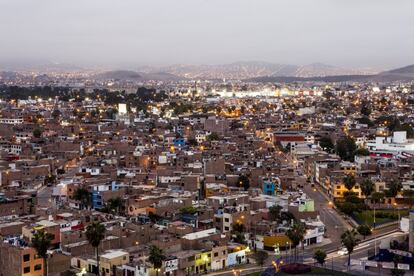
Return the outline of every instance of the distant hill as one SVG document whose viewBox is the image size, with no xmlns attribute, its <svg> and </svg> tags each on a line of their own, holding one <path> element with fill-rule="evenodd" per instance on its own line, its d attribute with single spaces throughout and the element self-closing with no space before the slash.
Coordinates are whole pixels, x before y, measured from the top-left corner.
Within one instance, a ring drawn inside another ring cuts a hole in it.
<svg viewBox="0 0 414 276">
<path fill-rule="evenodd" d="M 143 73 L 134 71 L 126 70 L 117 70 L 113 71 L 109 71 L 94 75 L 95 79 L 106 80 L 129 81 L 142 81 L 146 80 L 165 81 L 171 81 L 180 80 L 181 78 L 169 73 L 161 72 L 147 73 Z"/>
<path fill-rule="evenodd" d="M 109 71 L 97 74 L 94 76 L 96 79 L 107 80 L 115 80 L 126 81 L 130 80 L 131 81 L 135 81 L 143 79 L 141 75 L 134 71 L 124 70 L 116 70 L 114 71 Z"/>
<path fill-rule="evenodd" d="M 385 71 L 377 74 L 365 75 L 360 74 L 344 75 L 338 75 L 306 77 L 288 77 L 268 76 L 248 79 L 249 81 L 266 82 L 307 82 L 311 81 L 330 82 L 352 82 L 361 81 L 382 82 L 405 81 L 414 81 L 414 65 L 410 65 L 405 67 L 394 69 L 395 70 Z"/>
<path fill-rule="evenodd" d="M 414 74 L 414 65 L 410 65 L 400 68 L 384 72 L 384 73 L 393 74 Z"/>
<path fill-rule="evenodd" d="M 154 67 L 148 66 L 140 68 L 141 72 L 149 73 L 160 72 L 158 71 L 169 73 L 187 79 L 244 79 L 266 77 L 270 76 L 275 77 L 301 77 L 305 78 L 314 77 L 320 77 L 342 75 L 366 75 L 378 72 L 372 70 L 352 69 L 345 68 L 319 63 L 315 63 L 307 65 L 301 66 L 285 64 L 280 64 L 258 61 L 242 61 L 228 64 L 208 65 L 186 65 L 180 64 L 163 67 Z"/>
</svg>

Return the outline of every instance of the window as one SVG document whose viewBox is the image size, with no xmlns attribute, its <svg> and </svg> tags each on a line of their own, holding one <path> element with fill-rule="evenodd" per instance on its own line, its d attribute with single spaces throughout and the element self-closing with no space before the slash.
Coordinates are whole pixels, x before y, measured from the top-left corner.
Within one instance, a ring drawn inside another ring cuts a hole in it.
<svg viewBox="0 0 414 276">
<path fill-rule="evenodd" d="M 225 231 L 229 231 L 229 227 L 225 227 L 225 229 L 224 227 Z"/>
<path fill-rule="evenodd" d="M 42 269 L 42 265 L 40 264 L 38 264 L 34 266 L 34 271 L 38 271 Z"/>
<path fill-rule="evenodd" d="M 214 257 L 217 257 L 218 256 L 218 252 L 215 252 L 214 255 Z"/>
<path fill-rule="evenodd" d="M 229 222 L 229 218 L 225 218 L 225 222 Z"/>
<path fill-rule="evenodd" d="M 30 273 L 30 266 L 28 267 L 24 267 L 23 272 L 24 274 L 29 273 Z"/>
<path fill-rule="evenodd" d="M 23 262 L 27 262 L 30 261 L 30 254 L 27 254 L 23 255 Z"/>
</svg>

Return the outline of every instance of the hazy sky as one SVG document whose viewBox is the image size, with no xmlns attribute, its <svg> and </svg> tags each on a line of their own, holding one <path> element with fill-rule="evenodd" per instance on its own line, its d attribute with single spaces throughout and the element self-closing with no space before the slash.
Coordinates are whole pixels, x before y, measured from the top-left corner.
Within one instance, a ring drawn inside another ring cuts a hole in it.
<svg viewBox="0 0 414 276">
<path fill-rule="evenodd" d="M 211 64 L 227 63 L 237 61 L 258 60 L 278 63 L 301 64 L 319 62 L 350 67 L 395 67 L 414 63 L 414 0 L 133 0 L 0 0 L 0 61 L 45 60 L 83 65 L 103 65 L 117 67 L 132 67 L 140 65 L 164 65 L 176 63 Z"/>
</svg>

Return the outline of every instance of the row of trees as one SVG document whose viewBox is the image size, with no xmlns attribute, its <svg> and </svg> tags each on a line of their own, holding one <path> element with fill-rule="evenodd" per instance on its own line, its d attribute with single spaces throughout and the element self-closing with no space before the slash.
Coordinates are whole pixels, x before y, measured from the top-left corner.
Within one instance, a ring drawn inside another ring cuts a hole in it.
<svg viewBox="0 0 414 276">
<path fill-rule="evenodd" d="M 39 257 L 43 258 L 44 274 L 46 276 L 48 275 L 48 264 L 47 266 L 48 255 L 47 250 L 51 247 L 51 243 L 53 239 L 53 235 L 49 233 L 42 229 L 37 231 L 33 236 L 31 245 L 36 251 Z M 102 223 L 98 222 L 93 222 L 87 226 L 86 233 L 86 237 L 90 245 L 95 249 L 97 268 L 95 272 L 96 275 L 99 275 L 99 248 L 101 241 L 105 238 L 106 228 Z M 149 261 L 153 266 L 158 275 L 158 270 L 162 267 L 162 263 L 166 258 L 161 249 L 155 246 L 150 247 Z"/>
</svg>

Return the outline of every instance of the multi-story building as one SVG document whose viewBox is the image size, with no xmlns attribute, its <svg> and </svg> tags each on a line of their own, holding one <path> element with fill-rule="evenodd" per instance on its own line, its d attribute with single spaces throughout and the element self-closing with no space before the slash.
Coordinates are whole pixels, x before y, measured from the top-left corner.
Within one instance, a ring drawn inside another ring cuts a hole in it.
<svg viewBox="0 0 414 276">
<path fill-rule="evenodd" d="M 11 238 L 0 243 L 0 275 L 9 276 L 43 276 L 44 272 L 44 266 L 43 259 L 38 257 L 36 252 L 33 248 L 28 245 L 27 241 L 21 239 L 17 237 Z"/>
</svg>

